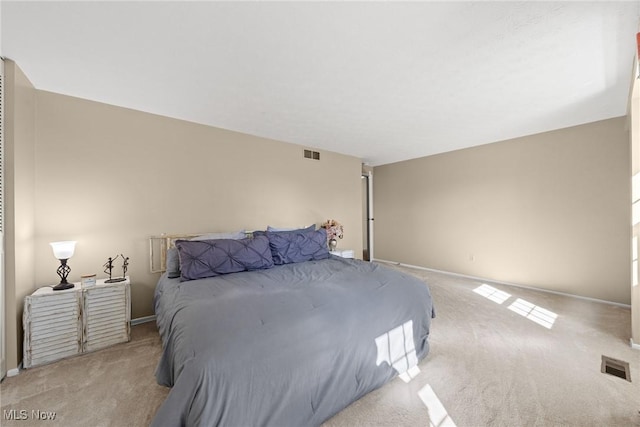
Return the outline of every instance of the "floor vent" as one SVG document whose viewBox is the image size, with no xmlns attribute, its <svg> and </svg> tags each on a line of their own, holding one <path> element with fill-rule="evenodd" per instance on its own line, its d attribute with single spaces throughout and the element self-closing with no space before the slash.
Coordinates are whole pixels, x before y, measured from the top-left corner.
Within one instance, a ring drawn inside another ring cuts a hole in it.
<svg viewBox="0 0 640 427">
<path fill-rule="evenodd" d="M 601 372 L 615 376 L 631 382 L 629 363 L 627 362 L 611 358 L 603 355 L 602 357 Z"/>
<path fill-rule="evenodd" d="M 307 158 L 316 160 L 320 160 L 320 154 L 319 152 L 305 149 L 304 152 L 304 158 Z"/>
</svg>

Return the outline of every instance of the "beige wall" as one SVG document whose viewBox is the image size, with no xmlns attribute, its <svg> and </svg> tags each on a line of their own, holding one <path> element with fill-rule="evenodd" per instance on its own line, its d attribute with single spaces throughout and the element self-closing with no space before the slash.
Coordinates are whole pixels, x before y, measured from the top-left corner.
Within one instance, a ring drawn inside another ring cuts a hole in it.
<svg viewBox="0 0 640 427">
<path fill-rule="evenodd" d="M 375 257 L 447 271 L 621 303 L 630 304 L 629 277 L 630 266 L 629 251 L 630 197 L 629 138 L 623 117 L 379 167 L 374 168 L 375 238 Z"/>
<path fill-rule="evenodd" d="M 102 264 L 111 256 L 122 253 L 130 257 L 130 273 L 132 277 L 132 317 L 136 318 L 153 314 L 152 299 L 158 275 L 149 273 L 148 237 L 164 232 L 169 233 L 263 229 L 268 225 L 283 226 L 318 224 L 329 218 L 339 219 L 345 227 L 345 238 L 339 242 L 339 248 L 353 248 L 357 254 L 362 253 L 360 186 L 361 164 L 357 158 L 321 151 L 320 162 L 303 158 L 303 147 L 38 90 L 37 106 L 35 279 L 38 285 L 55 284 L 57 263 L 47 242 L 59 240 L 77 240 L 76 254 L 69 262 L 71 269 L 70 279 L 78 281 L 81 274 L 95 273 L 104 278 Z M 115 273 L 121 272 L 119 259 Z"/>
<path fill-rule="evenodd" d="M 15 369 L 22 359 L 22 314 L 24 297 L 33 291 L 34 279 L 34 204 L 36 92 L 33 86 L 17 65 L 11 61 L 5 61 L 6 96 L 5 101 L 5 168 L 4 172 L 5 200 L 5 282 L 6 362 L 8 370 Z"/>
<path fill-rule="evenodd" d="M 628 125 L 631 144 L 631 174 L 634 175 L 640 174 L 640 79 L 635 78 L 638 74 L 637 69 L 634 69 L 629 103 L 628 116 Z M 632 341 L 635 345 L 640 346 L 640 285 L 637 279 L 631 283 L 632 325 Z M 635 241 L 636 247 L 636 256 L 640 251 L 640 222 L 633 225 L 633 236 L 632 245 Z M 640 192 L 640 188 L 634 188 L 633 191 L 635 202 L 639 208 L 640 203 L 637 199 Z M 634 264 L 636 277 L 640 279 L 640 261 Z M 638 66 L 637 60 L 634 67 Z"/>
</svg>

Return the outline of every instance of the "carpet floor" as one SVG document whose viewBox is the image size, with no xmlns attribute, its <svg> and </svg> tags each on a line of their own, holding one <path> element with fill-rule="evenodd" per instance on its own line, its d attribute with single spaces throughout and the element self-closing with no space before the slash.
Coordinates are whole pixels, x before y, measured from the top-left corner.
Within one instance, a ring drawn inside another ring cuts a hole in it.
<svg viewBox="0 0 640 427">
<path fill-rule="evenodd" d="M 640 351 L 629 348 L 631 310 L 622 307 L 520 288 L 473 280 L 452 275 L 388 265 L 424 280 L 431 288 L 437 311 L 430 338 L 430 353 L 411 374 L 410 382 L 398 378 L 354 403 L 324 423 L 325 427 L 358 426 L 640 426 Z M 161 351 L 161 343 L 154 323 L 132 326 L 132 341 L 106 349 L 23 371 L 17 376 L 4 379 L 0 385 L 1 426 L 147 426 L 169 392 L 155 383 L 154 373 Z M 601 355 L 629 362 L 632 382 L 601 372 Z M 37 411 L 55 412 L 55 419 L 46 421 L 36 419 Z M 9 420 L 22 414 L 26 414 L 25 420 Z"/>
</svg>

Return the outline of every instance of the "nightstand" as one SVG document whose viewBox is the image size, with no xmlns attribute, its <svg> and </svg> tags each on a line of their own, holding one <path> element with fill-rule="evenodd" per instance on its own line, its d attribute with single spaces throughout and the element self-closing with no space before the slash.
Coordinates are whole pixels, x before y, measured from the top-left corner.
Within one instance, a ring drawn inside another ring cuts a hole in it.
<svg viewBox="0 0 640 427">
<path fill-rule="evenodd" d="M 354 258 L 354 250 L 350 249 L 346 249 L 344 250 L 338 250 L 330 251 L 331 254 L 334 255 L 344 258 Z"/>
<path fill-rule="evenodd" d="M 113 283 L 105 283 L 105 279 L 97 280 L 94 286 L 81 288 L 80 283 L 74 283 L 74 288 L 55 292 L 51 287 L 42 287 L 25 298 L 23 318 L 24 337 L 23 366 L 27 368 L 51 362 L 74 355 L 96 350 L 118 343 L 130 341 L 130 280 L 128 276 L 124 281 Z"/>
</svg>

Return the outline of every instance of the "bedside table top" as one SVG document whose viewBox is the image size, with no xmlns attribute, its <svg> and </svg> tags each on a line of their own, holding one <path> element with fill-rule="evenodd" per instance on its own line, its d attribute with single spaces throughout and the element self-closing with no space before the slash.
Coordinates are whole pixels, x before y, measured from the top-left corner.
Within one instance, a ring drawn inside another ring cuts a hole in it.
<svg viewBox="0 0 640 427">
<path fill-rule="evenodd" d="M 330 251 L 331 254 L 337 256 L 344 258 L 354 258 L 355 254 L 354 250 L 350 249 L 346 249 L 342 250 L 338 250 Z"/>
<path fill-rule="evenodd" d="M 54 285 L 39 287 L 36 291 L 31 294 L 31 296 L 56 295 L 62 295 L 66 293 L 76 292 L 81 291 L 85 289 L 91 289 L 111 286 L 118 285 L 130 285 L 130 276 L 126 276 L 124 281 L 117 282 L 111 283 L 104 283 L 108 278 L 97 279 L 95 285 L 88 287 L 81 287 L 81 282 L 73 282 L 74 287 L 64 290 L 54 291 L 53 288 Z"/>
</svg>

